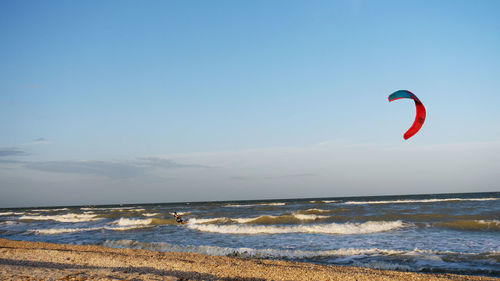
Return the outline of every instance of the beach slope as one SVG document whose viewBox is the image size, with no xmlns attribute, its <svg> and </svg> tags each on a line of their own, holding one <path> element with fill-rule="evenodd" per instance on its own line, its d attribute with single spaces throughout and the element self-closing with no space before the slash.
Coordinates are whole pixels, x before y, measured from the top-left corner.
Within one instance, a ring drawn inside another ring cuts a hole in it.
<svg viewBox="0 0 500 281">
<path fill-rule="evenodd" d="M 427 274 L 352 267 L 319 265 L 304 263 L 273 260 L 245 259 L 230 257 L 211 256 L 191 253 L 161 252 L 133 249 L 119 249 L 88 245 L 88 246 L 16 241 L 0 239 L 0 280 L 7 280 L 313 280 L 317 281 L 324 280 L 472 280 L 500 280 L 499 278 L 445 274 Z"/>
</svg>

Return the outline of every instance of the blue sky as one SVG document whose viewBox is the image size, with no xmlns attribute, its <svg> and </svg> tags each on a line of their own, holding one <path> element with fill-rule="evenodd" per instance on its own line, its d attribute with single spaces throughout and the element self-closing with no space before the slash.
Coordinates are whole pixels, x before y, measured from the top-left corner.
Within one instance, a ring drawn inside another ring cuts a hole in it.
<svg viewBox="0 0 500 281">
<path fill-rule="evenodd" d="M 500 3 L 495 1 L 151 1 L 146 3 L 134 1 L 1 1 L 0 6 L 0 198 L 0 206 L 60 205 L 338 196 L 440 192 L 498 191 L 500 158 L 500 84 Z M 422 130 L 407 142 L 401 138 L 413 121 L 415 112 L 412 102 L 404 100 L 388 103 L 387 96 L 398 89 L 407 89 L 415 93 L 426 106 L 428 116 Z"/>
</svg>

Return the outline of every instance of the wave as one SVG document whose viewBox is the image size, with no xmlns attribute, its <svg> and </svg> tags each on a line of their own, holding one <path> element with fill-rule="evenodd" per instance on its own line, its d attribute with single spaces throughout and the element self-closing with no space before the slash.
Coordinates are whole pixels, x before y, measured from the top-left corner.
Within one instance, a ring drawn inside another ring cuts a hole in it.
<svg viewBox="0 0 500 281">
<path fill-rule="evenodd" d="M 111 224 L 115 226 L 129 228 L 133 228 L 146 227 L 160 225 L 167 225 L 171 224 L 173 225 L 178 223 L 173 219 L 161 219 L 157 218 L 141 219 L 136 219 L 120 218 L 120 219 L 113 222 Z"/>
<path fill-rule="evenodd" d="M 313 208 L 305 210 L 300 210 L 295 213 L 304 214 L 321 214 L 335 211 L 333 210 L 328 210 Z"/>
<path fill-rule="evenodd" d="M 348 263 L 353 260 L 374 257 L 376 258 L 387 257 L 395 263 L 377 261 L 359 264 L 362 265 L 380 269 L 403 269 L 410 270 L 412 266 L 421 266 L 428 263 L 435 264 L 439 262 L 441 267 L 447 267 L 451 263 L 455 263 L 459 264 L 466 260 L 482 261 L 488 264 L 494 261 L 499 261 L 500 256 L 500 252 L 467 253 L 418 249 L 399 250 L 372 248 L 346 248 L 310 251 L 304 250 L 274 249 L 235 248 L 212 246 L 198 246 L 171 244 L 163 242 L 152 242 L 152 243 L 127 240 L 108 240 L 103 243 L 103 246 L 117 248 L 123 248 L 142 249 L 166 252 L 185 252 L 221 256 L 235 256 L 243 258 L 286 259 L 299 260 L 304 259 L 327 258 L 336 258 L 339 263 Z M 410 265 L 401 265 L 396 259 L 410 261 Z M 423 268 L 413 268 L 413 270 L 423 270 Z"/>
<path fill-rule="evenodd" d="M 42 229 L 38 229 L 30 230 L 28 231 L 36 234 L 49 235 L 67 233 L 81 232 L 88 231 L 94 231 L 103 229 L 103 227 L 95 227 L 93 228 L 58 228 Z"/>
<path fill-rule="evenodd" d="M 70 223 L 79 222 L 85 222 L 98 220 L 101 218 L 96 218 L 96 215 L 87 214 L 83 214 L 67 213 L 69 214 L 60 215 L 46 216 L 42 215 L 38 216 L 22 216 L 18 219 L 21 220 L 51 220 L 61 222 L 72 222 Z"/>
<path fill-rule="evenodd" d="M 116 241 L 110 240 L 105 241 L 103 246 L 118 248 L 124 248 L 143 249 L 168 252 L 191 252 L 203 254 L 222 256 L 238 256 L 246 258 L 289 258 L 296 259 L 336 255 L 341 256 L 355 255 L 382 254 L 388 255 L 400 253 L 403 251 L 372 249 L 341 249 L 333 250 L 311 251 L 293 250 L 271 249 L 234 248 L 213 246 L 184 246 L 162 242 L 151 243 L 128 240 L 118 240 Z"/>
<path fill-rule="evenodd" d="M 193 213 L 190 212 L 177 212 L 177 214 L 181 216 L 184 215 L 189 215 Z M 169 214 L 173 216 L 173 213 L 169 213 Z"/>
<path fill-rule="evenodd" d="M 263 206 L 283 206 L 287 204 L 282 202 L 281 202 L 278 202 L 274 203 L 261 203 L 256 205 Z"/>
<path fill-rule="evenodd" d="M 26 213 L 24 212 L 0 212 L 0 216 L 5 216 L 18 215 L 22 215 Z"/>
<path fill-rule="evenodd" d="M 54 209 L 34 209 L 30 211 L 39 212 L 46 212 L 61 211 L 65 211 L 70 209 L 67 208 L 58 208 Z"/>
<path fill-rule="evenodd" d="M 131 226 L 144 225 L 148 225 L 152 223 L 152 219 L 137 219 L 119 218 L 121 219 L 117 220 L 112 223 L 113 225 L 124 226 Z"/>
<path fill-rule="evenodd" d="M 248 207 L 255 206 L 255 204 L 227 204 L 222 207 Z"/>
<path fill-rule="evenodd" d="M 434 226 L 460 230 L 483 231 L 500 231 L 500 221 L 496 220 L 454 220 L 456 221 L 443 222 L 435 223 Z"/>
<path fill-rule="evenodd" d="M 37 234 L 42 234 L 46 235 L 68 233 L 94 231 L 102 230 L 123 231 L 151 227 L 158 225 L 167 224 L 173 224 L 177 223 L 173 220 L 155 219 L 156 218 L 148 219 L 134 219 L 122 218 L 115 221 L 108 225 L 101 226 L 97 227 L 81 228 L 59 228 L 37 229 L 30 230 L 28 231 Z"/>
<path fill-rule="evenodd" d="M 148 217 L 153 217 L 159 215 L 159 213 L 144 213 L 141 215 Z"/>
<path fill-rule="evenodd" d="M 223 217 L 203 219 L 199 219 L 193 218 L 188 221 L 194 224 L 228 224 L 230 223 L 247 224 L 276 225 L 277 224 L 293 224 L 302 223 L 306 221 L 314 221 L 329 218 L 329 216 L 324 216 L 312 214 L 292 213 L 292 214 L 276 216 L 269 215 L 265 215 L 257 217 L 251 218 L 231 218 Z"/>
<path fill-rule="evenodd" d="M 445 199 L 432 199 L 410 200 L 399 200 L 377 201 L 347 201 L 343 203 L 345 204 L 392 204 L 413 203 L 430 203 L 439 202 L 460 201 L 485 201 L 500 200 L 500 198 L 449 198 Z"/>
<path fill-rule="evenodd" d="M 247 204 L 227 204 L 222 207 L 233 207 L 237 208 L 244 207 L 265 206 L 283 206 L 287 204 L 283 202 L 275 202 L 271 203 L 265 203 Z"/>
<path fill-rule="evenodd" d="M 88 211 L 127 211 L 137 208 L 135 207 L 83 207 L 79 209 L 81 210 Z"/>
<path fill-rule="evenodd" d="M 204 232 L 208 232 L 228 234 L 274 234 L 297 233 L 337 234 L 339 235 L 352 234 L 366 234 L 393 230 L 408 226 L 409 224 L 398 221 L 380 221 L 376 222 L 372 221 L 361 223 L 351 223 L 339 224 L 335 223 L 327 224 L 302 225 L 290 226 L 272 226 L 250 225 L 235 225 L 199 224 L 194 221 L 187 224 L 188 228 Z"/>
<path fill-rule="evenodd" d="M 317 204 L 318 203 L 336 203 L 339 201 L 337 200 L 311 200 L 313 201 L 309 201 L 309 203 Z"/>
</svg>

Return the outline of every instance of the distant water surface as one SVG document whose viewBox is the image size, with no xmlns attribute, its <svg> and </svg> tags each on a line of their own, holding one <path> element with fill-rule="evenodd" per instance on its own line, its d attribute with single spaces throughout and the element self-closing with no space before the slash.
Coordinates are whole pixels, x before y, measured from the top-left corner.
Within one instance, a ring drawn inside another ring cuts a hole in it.
<svg viewBox="0 0 500 281">
<path fill-rule="evenodd" d="M 73 206 L 69 207 L 0 209 L 0 237 L 9 239 L 76 244 L 93 244 L 111 247 L 147 249 L 161 251 L 191 252 L 216 255 L 292 260 L 323 264 L 343 265 L 422 272 L 443 272 L 500 276 L 500 192 L 487 193 L 449 194 L 301 199 L 250 201 L 212 202 L 94 206 Z M 189 222 L 184 225 L 177 224 L 172 217 L 174 210 Z"/>
</svg>

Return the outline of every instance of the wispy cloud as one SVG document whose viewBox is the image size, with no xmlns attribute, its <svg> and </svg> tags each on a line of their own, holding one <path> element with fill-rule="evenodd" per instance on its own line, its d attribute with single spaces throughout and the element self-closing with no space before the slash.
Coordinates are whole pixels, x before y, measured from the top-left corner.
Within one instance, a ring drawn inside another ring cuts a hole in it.
<svg viewBox="0 0 500 281">
<path fill-rule="evenodd" d="M 23 165 L 26 168 L 45 172 L 60 173 L 68 173 L 101 176 L 113 179 L 120 179 L 131 178 L 143 175 L 155 169 L 191 168 L 201 168 L 207 166 L 187 164 L 182 164 L 170 159 L 166 159 L 154 157 L 144 157 L 129 161 L 101 161 L 97 160 L 83 161 L 68 160 L 62 161 L 50 161 L 28 162 L 24 162 Z"/>
<path fill-rule="evenodd" d="M 24 146 L 39 145 L 52 144 L 52 142 L 43 137 L 39 137 L 32 141 L 21 144 L 20 145 Z"/>
<path fill-rule="evenodd" d="M 19 156 L 25 156 L 30 154 L 25 151 L 15 147 L 10 147 L 12 148 L 0 148 L 0 157 Z"/>
<path fill-rule="evenodd" d="M 208 168 L 210 167 L 204 165 L 190 164 L 182 164 L 175 161 L 171 159 L 167 159 L 158 157 L 139 157 L 141 158 L 137 158 L 136 164 L 145 166 L 161 168 Z"/>
</svg>

